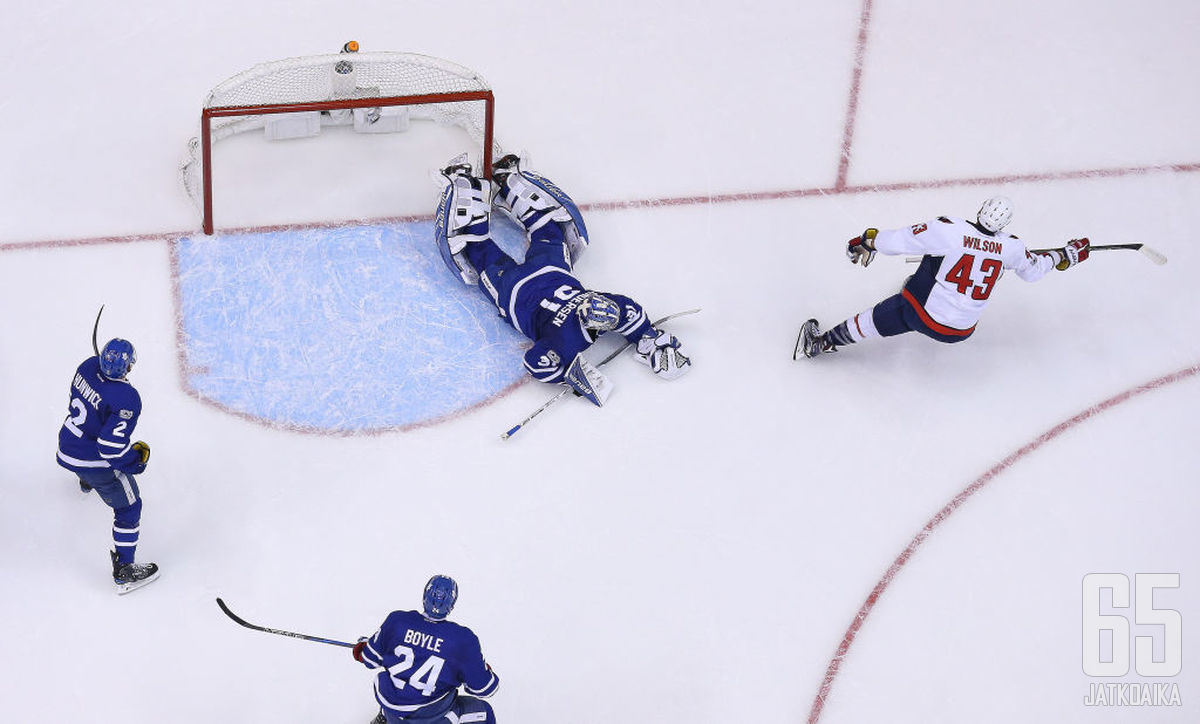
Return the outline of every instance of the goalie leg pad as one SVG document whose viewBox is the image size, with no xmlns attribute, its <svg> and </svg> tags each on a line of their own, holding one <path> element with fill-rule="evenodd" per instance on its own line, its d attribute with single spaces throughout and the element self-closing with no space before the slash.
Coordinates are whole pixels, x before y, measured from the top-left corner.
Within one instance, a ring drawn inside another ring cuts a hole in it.
<svg viewBox="0 0 1200 724">
<path fill-rule="evenodd" d="M 470 176 L 468 170 L 447 173 L 448 183 L 441 196 L 435 221 L 435 241 L 446 266 L 467 285 L 474 285 L 478 279 L 478 271 L 471 263 L 464 252 L 468 243 L 483 241 L 489 239 L 490 211 L 490 185 L 488 181 Z"/>
<path fill-rule="evenodd" d="M 524 227 L 531 236 L 551 222 L 561 224 L 564 239 L 570 249 L 571 261 L 576 262 L 588 244 L 587 230 L 582 215 L 574 201 L 560 188 L 548 179 L 538 174 L 520 169 L 517 156 L 507 155 L 495 164 L 494 177 L 498 185 L 494 204 Z"/>
</svg>

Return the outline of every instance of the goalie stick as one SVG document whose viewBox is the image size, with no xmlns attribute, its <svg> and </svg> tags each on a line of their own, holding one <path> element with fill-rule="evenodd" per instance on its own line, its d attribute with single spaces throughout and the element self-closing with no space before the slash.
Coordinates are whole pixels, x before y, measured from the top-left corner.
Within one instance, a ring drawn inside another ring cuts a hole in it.
<svg viewBox="0 0 1200 724">
<path fill-rule="evenodd" d="M 249 629 L 311 641 L 349 648 L 354 648 L 355 644 L 326 638 L 286 631 L 255 625 L 247 622 L 232 612 L 227 606 L 222 599 L 218 597 L 215 602 L 227 616 L 236 623 Z"/>
<path fill-rule="evenodd" d="M 565 386 L 562 390 L 520 422 L 502 434 L 500 439 L 507 439 L 514 435 L 532 420 L 572 391 L 571 387 Z M 676 318 L 701 312 L 700 308 L 694 308 L 665 316 L 651 323 L 654 327 Z M 613 351 L 599 362 L 595 367 L 601 367 L 615 358 L 633 343 L 626 341 L 624 345 Z"/>
<path fill-rule="evenodd" d="M 1121 243 L 1123 244 L 1089 245 L 1089 249 L 1093 251 L 1124 250 L 1136 250 L 1157 265 L 1163 265 L 1167 263 L 1167 257 L 1155 249 L 1142 243 Z M 907 263 L 919 263 L 924 257 L 910 256 L 905 258 Z M 1046 253 L 1058 249 L 1034 249 L 1029 251 L 1036 253 Z"/>
</svg>

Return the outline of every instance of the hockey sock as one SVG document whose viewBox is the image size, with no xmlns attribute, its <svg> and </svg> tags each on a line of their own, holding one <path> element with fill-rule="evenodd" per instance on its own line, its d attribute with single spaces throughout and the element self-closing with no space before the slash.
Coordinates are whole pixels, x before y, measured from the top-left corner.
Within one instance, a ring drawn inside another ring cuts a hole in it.
<svg viewBox="0 0 1200 724">
<path fill-rule="evenodd" d="M 122 508 L 115 511 L 112 532 L 115 550 L 117 552 L 118 562 L 123 565 L 134 562 L 136 549 L 139 537 L 141 504 L 141 499 L 132 505 Z"/>
<path fill-rule="evenodd" d="M 881 336 L 874 323 L 873 308 L 848 319 L 829 331 L 824 335 L 829 341 L 836 345 L 852 344 L 867 338 Z"/>
<path fill-rule="evenodd" d="M 822 335 L 822 340 L 826 345 L 837 346 L 842 346 L 852 344 L 856 342 L 849 330 L 847 321 L 844 321 L 832 329 Z"/>
</svg>

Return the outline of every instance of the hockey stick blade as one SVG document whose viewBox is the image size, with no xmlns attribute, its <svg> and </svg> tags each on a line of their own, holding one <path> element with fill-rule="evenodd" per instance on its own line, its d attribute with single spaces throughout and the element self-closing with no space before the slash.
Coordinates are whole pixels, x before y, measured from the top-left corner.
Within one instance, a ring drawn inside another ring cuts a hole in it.
<svg viewBox="0 0 1200 724">
<path fill-rule="evenodd" d="M 232 612 L 219 596 L 215 602 L 227 616 L 236 623 L 242 626 L 253 630 L 321 643 L 349 648 L 353 648 L 355 644 L 326 638 L 286 631 L 256 625 L 249 623 Z"/>
<path fill-rule="evenodd" d="M 500 436 L 502 440 L 508 439 L 518 432 L 531 421 L 573 390 L 569 386 L 563 389 L 519 423 L 515 425 Z M 657 327 L 666 322 L 679 317 L 700 313 L 701 308 L 694 308 L 665 316 L 652 322 L 653 327 Z M 626 349 L 632 345 L 628 341 L 601 360 L 596 366 L 600 367 L 614 359 Z"/>
<path fill-rule="evenodd" d="M 1168 260 L 1165 255 L 1149 246 L 1145 245 L 1141 245 L 1139 251 L 1151 261 L 1157 265 L 1165 265 Z"/>
<path fill-rule="evenodd" d="M 99 310 L 94 324 L 92 338 L 93 349 L 97 357 L 99 357 L 100 353 L 97 340 L 98 332 L 98 327 L 104 307 L 103 303 Z"/>
</svg>

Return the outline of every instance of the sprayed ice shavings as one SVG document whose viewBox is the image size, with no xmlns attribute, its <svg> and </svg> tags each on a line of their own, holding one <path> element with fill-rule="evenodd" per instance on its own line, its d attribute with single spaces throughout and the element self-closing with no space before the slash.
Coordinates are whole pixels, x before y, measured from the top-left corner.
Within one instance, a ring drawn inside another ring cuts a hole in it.
<svg viewBox="0 0 1200 724">
<path fill-rule="evenodd" d="M 408 222 L 388 225 L 293 230 L 183 238 L 178 242 L 179 282 L 189 382 L 196 394 L 234 411 L 287 426 L 349 433 L 418 424 L 449 416 L 485 401 L 524 377 L 521 357 L 527 342 L 501 318 L 480 292 L 459 282 L 444 265 L 433 243 L 432 222 Z M 511 253 L 520 247 L 519 231 L 501 222 L 494 226 L 498 241 Z"/>
</svg>

